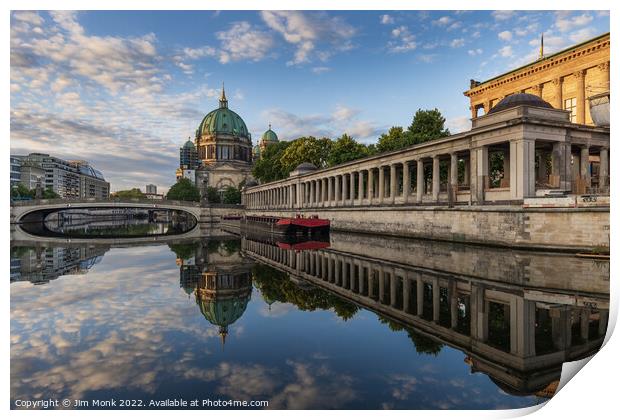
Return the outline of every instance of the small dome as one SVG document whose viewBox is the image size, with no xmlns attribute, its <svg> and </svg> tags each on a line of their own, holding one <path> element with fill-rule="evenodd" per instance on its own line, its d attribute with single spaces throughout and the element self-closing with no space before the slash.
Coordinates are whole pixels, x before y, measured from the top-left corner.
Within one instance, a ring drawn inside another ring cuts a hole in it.
<svg viewBox="0 0 620 420">
<path fill-rule="evenodd" d="M 193 148 L 191 149 L 195 148 L 195 147 L 194 143 L 190 140 L 188 140 L 188 142 L 187 140 L 183 146 L 185 148 Z"/>
<path fill-rule="evenodd" d="M 278 138 L 276 134 L 272 129 L 271 131 L 271 125 L 269 125 L 269 129 L 265 132 L 264 133 L 261 138 L 264 141 L 273 142 L 277 142 L 278 140 Z"/>
<path fill-rule="evenodd" d="M 491 114 L 511 108 L 524 105 L 529 106 L 547 108 L 554 108 L 550 104 L 538 96 L 532 94 L 522 93 L 518 93 L 507 96 L 489 110 L 488 114 Z"/>
<path fill-rule="evenodd" d="M 303 162 L 294 169 L 294 171 L 311 171 L 319 169 L 313 164 L 309 162 Z"/>
<path fill-rule="evenodd" d="M 258 183 L 254 180 L 250 180 L 246 182 L 245 186 L 248 187 L 253 187 L 258 185 Z"/>
</svg>

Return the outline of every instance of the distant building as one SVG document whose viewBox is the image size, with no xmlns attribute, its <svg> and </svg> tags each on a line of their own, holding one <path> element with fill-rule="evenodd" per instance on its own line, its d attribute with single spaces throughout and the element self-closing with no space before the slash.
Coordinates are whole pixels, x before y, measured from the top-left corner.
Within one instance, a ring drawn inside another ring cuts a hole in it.
<svg viewBox="0 0 620 420">
<path fill-rule="evenodd" d="M 157 194 L 157 186 L 153 184 L 150 184 L 146 185 L 146 194 Z"/>
<path fill-rule="evenodd" d="M 104 178 L 102 173 L 94 168 L 87 162 L 79 160 L 69 161 L 41 153 L 32 153 L 28 155 L 20 157 L 20 182 L 30 189 L 35 188 L 38 176 L 43 189 L 50 189 L 57 193 L 61 198 L 69 199 L 90 198 L 109 198 L 109 184 Z"/>
<path fill-rule="evenodd" d="M 200 163 L 198 156 L 197 150 L 193 142 L 189 139 L 180 149 L 180 164 L 179 168 L 184 169 L 196 169 L 199 167 Z"/>
<path fill-rule="evenodd" d="M 21 162 L 22 156 L 10 155 L 10 186 L 13 187 L 21 182 Z"/>
<path fill-rule="evenodd" d="M 146 198 L 152 200 L 163 200 L 164 197 L 163 194 L 151 193 L 147 193 L 149 192 L 145 193 Z"/>
</svg>

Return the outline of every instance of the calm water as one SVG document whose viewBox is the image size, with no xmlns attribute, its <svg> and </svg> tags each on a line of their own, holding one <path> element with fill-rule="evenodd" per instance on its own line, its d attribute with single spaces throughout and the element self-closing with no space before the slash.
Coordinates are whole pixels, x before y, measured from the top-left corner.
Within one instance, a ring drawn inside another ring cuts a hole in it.
<svg viewBox="0 0 620 420">
<path fill-rule="evenodd" d="M 562 255 L 470 247 L 459 245 L 340 234 L 332 234 L 328 248 L 280 243 L 270 238 L 241 238 L 222 232 L 213 232 L 213 237 L 196 240 L 115 246 L 100 243 L 56 245 L 40 242 L 15 242 L 11 251 L 11 404 L 20 399 L 135 399 L 143 401 L 173 399 L 267 400 L 270 408 L 429 409 L 471 408 L 490 409 L 523 407 L 541 403 L 552 395 L 564 360 L 584 357 L 600 347 L 607 323 L 609 264 Z"/>
</svg>

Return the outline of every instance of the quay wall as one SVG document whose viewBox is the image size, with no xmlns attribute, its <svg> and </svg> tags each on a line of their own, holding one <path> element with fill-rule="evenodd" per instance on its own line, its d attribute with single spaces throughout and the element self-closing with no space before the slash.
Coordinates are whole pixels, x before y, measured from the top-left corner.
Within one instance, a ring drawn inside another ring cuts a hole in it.
<svg viewBox="0 0 620 420">
<path fill-rule="evenodd" d="M 520 206 L 472 206 L 451 208 L 434 206 L 430 207 L 411 206 L 361 207 L 356 206 L 329 209 L 273 210 L 259 210 L 249 209 L 245 211 L 246 215 L 293 217 L 298 214 L 308 217 L 315 215 L 330 220 L 332 230 L 338 231 L 376 234 L 446 241 L 523 248 L 575 251 L 591 250 L 596 247 L 609 247 L 610 221 L 608 207 L 596 208 L 524 208 Z"/>
</svg>

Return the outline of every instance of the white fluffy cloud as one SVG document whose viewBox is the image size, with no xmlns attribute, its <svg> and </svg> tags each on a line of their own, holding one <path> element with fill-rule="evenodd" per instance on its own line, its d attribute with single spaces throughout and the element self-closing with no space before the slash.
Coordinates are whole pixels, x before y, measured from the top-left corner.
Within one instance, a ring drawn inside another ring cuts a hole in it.
<svg viewBox="0 0 620 420">
<path fill-rule="evenodd" d="M 390 52 L 397 53 L 401 53 L 413 50 L 417 48 L 417 44 L 415 40 L 415 36 L 410 32 L 408 27 L 403 25 L 392 29 L 391 34 L 392 40 L 389 41 L 387 47 Z"/>
<path fill-rule="evenodd" d="M 433 22 L 434 25 L 445 26 L 453 22 L 453 19 L 451 17 L 447 16 L 443 16 L 438 19 L 434 21 Z"/>
<path fill-rule="evenodd" d="M 352 48 L 351 39 L 356 33 L 356 29 L 338 17 L 331 17 L 323 12 L 277 11 L 262 11 L 261 16 L 266 25 L 281 35 L 285 41 L 295 46 L 296 50 L 293 57 L 287 64 L 296 65 L 310 62 L 315 56 L 323 61 L 330 57 L 334 51 L 344 51 Z M 317 52 L 317 47 L 322 49 Z"/>
<path fill-rule="evenodd" d="M 483 49 L 479 48 L 475 49 L 472 49 L 468 50 L 468 54 L 471 56 L 481 55 L 483 53 Z"/>
<path fill-rule="evenodd" d="M 499 33 L 498 34 L 498 38 L 503 41 L 511 41 L 513 36 L 512 33 L 512 32 L 506 30 Z"/>
<path fill-rule="evenodd" d="M 465 45 L 465 41 L 464 38 L 459 38 L 457 39 L 453 39 L 450 43 L 450 47 L 455 48 L 459 48 L 464 46 Z"/>
<path fill-rule="evenodd" d="M 509 45 L 501 48 L 500 48 L 498 52 L 500 56 L 505 57 L 512 57 L 514 54 L 512 48 L 513 47 Z"/>
<path fill-rule="evenodd" d="M 387 14 L 385 14 L 380 16 L 380 20 L 381 24 L 387 25 L 388 24 L 394 24 L 394 22 L 395 22 L 393 17 Z"/>
<path fill-rule="evenodd" d="M 515 11 L 505 10 L 496 10 L 491 13 L 495 20 L 500 21 L 504 21 L 510 19 L 515 15 Z"/>
<path fill-rule="evenodd" d="M 230 29 L 216 34 L 217 39 L 221 41 L 219 56 L 220 63 L 227 63 L 231 61 L 238 61 L 242 60 L 257 61 L 262 60 L 267 54 L 273 45 L 273 40 L 270 34 L 252 27 L 248 22 L 238 22 L 231 25 Z"/>
<path fill-rule="evenodd" d="M 593 18 L 592 15 L 586 14 L 588 13 L 575 16 L 570 16 L 569 13 L 562 12 L 558 12 L 556 15 L 555 27 L 561 32 L 567 32 L 579 27 L 587 25 L 592 22 Z"/>
</svg>

